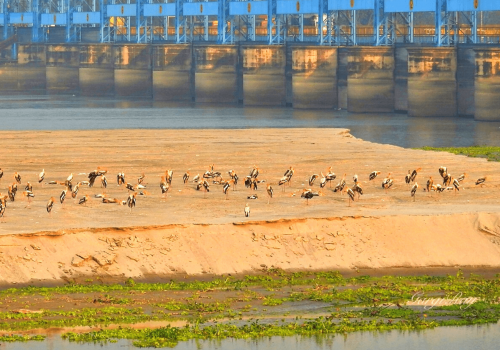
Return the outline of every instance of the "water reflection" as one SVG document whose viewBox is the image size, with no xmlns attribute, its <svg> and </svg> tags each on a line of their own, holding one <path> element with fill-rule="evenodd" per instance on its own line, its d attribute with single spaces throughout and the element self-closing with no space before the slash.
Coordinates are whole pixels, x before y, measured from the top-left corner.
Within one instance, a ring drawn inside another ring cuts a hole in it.
<svg viewBox="0 0 500 350">
<path fill-rule="evenodd" d="M 223 128 L 328 128 L 332 127 L 349 128 L 356 137 L 379 143 L 387 143 L 405 147 L 435 146 L 439 147 L 452 146 L 491 145 L 500 146 L 500 122 L 481 122 L 463 118 L 411 118 L 401 114 L 354 114 L 343 111 L 327 110 L 296 110 L 289 108 L 260 108 L 220 105 L 188 105 L 168 104 L 160 102 L 135 100 L 95 99 L 89 100 L 79 97 L 52 97 L 48 96 L 34 97 L 4 97 L 0 98 L 1 115 L 0 120 L 1 130 L 64 130 L 134 128 L 174 128 L 178 129 Z"/>
<path fill-rule="evenodd" d="M 359 332 L 346 335 L 302 337 L 273 337 L 269 338 L 236 340 L 234 339 L 201 341 L 195 340 L 179 343 L 174 349 L 179 350 L 190 350 L 194 349 L 207 350 L 231 350 L 235 349 L 244 350 L 324 350 L 328 349 L 345 350 L 398 350 L 402 349 L 421 350 L 433 349 L 446 350 L 490 350 L 499 349 L 497 340 L 500 335 L 500 324 L 460 327 L 444 327 L 422 331 Z M 130 341 L 122 340 L 104 345 L 98 344 L 82 344 L 72 343 L 62 340 L 60 335 L 54 334 L 42 342 L 16 343 L 0 345 L 0 349 L 13 350 L 19 350 L 58 349 L 62 350 L 101 349 L 111 350 L 126 349 L 136 349 Z"/>
</svg>

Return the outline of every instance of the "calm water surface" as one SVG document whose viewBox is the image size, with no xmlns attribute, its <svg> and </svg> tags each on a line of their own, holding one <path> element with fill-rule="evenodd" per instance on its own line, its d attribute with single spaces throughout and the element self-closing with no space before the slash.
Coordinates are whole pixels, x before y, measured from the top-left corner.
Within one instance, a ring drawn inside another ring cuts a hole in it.
<svg viewBox="0 0 500 350">
<path fill-rule="evenodd" d="M 495 350 L 499 348 L 498 341 L 500 337 L 500 325 L 490 325 L 459 327 L 445 327 L 429 330 L 408 332 L 396 331 L 375 333 L 369 332 L 353 333 L 346 336 L 326 337 L 277 337 L 248 340 L 236 340 L 230 339 L 218 341 L 191 341 L 179 343 L 174 349 L 179 350 L 231 350 L 235 349 L 242 350 L 323 350 L 329 349 L 342 350 L 431 350 Z M 130 341 L 122 340 L 116 343 L 103 345 L 99 344 L 82 344 L 72 343 L 62 340 L 60 335 L 53 335 L 42 342 L 0 344 L 0 349 L 13 350 L 59 349 L 61 350 L 104 349 L 108 350 L 133 349 L 137 350 Z"/>
<path fill-rule="evenodd" d="M 405 147 L 437 146 L 435 147 L 485 145 L 500 146 L 500 122 L 479 122 L 469 118 L 410 118 L 403 114 L 352 114 L 344 111 L 322 110 L 296 110 L 289 108 L 260 108 L 217 106 L 211 105 L 179 106 L 149 101 L 128 101 L 108 99 L 87 100 L 79 97 L 50 97 L 2 96 L 0 100 L 0 130 L 73 130 L 131 128 L 218 129 L 247 128 L 348 128 L 356 137 L 379 143 L 387 143 Z"/>
</svg>

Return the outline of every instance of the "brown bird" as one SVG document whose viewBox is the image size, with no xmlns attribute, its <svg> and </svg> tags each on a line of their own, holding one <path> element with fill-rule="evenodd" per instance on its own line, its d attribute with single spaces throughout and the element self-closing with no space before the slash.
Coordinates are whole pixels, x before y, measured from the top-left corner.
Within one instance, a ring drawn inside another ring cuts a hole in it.
<svg viewBox="0 0 500 350">
<path fill-rule="evenodd" d="M 467 173 L 464 173 L 460 175 L 457 179 L 457 181 L 461 183 L 462 182 L 464 181 L 467 176 Z"/>
<path fill-rule="evenodd" d="M 187 172 L 183 175 L 183 181 L 185 185 L 189 180 L 190 174 L 191 173 Z"/>
<path fill-rule="evenodd" d="M 142 184 L 145 178 L 145 174 L 143 173 L 142 172 L 141 176 L 138 177 L 138 184 Z"/>
<path fill-rule="evenodd" d="M 371 181 L 375 179 L 381 172 L 379 171 L 373 171 L 373 172 L 369 174 L 369 181 Z"/>
<path fill-rule="evenodd" d="M 226 201 L 228 199 L 228 195 L 229 189 L 232 183 L 233 185 L 234 181 L 235 180 L 228 180 L 230 181 L 225 181 L 223 184 L 223 193 L 224 193 L 226 197 Z"/>
<path fill-rule="evenodd" d="M 429 192 L 431 191 L 433 184 L 433 180 L 432 175 L 427 182 L 426 186 L 427 192 L 431 193 Z"/>
<path fill-rule="evenodd" d="M 132 212 L 132 207 L 133 209 L 136 205 L 136 199 L 137 193 L 133 193 L 135 194 L 130 194 L 126 202 L 126 203 L 130 209 L 130 212 Z"/>
<path fill-rule="evenodd" d="M 4 196 L 0 198 L 0 217 L 3 219 L 6 209 L 6 200 L 7 196 Z"/>
<path fill-rule="evenodd" d="M 86 206 L 86 202 L 87 203 L 89 199 L 88 195 L 85 195 L 80 199 L 78 204 L 80 205 L 85 204 Z"/>
<path fill-rule="evenodd" d="M 162 192 L 162 196 L 166 198 L 168 195 L 168 191 L 170 186 L 169 185 L 166 180 L 165 176 L 162 176 L 161 178 L 160 187 Z"/>
<path fill-rule="evenodd" d="M 30 182 L 27 182 L 25 187 L 25 191 L 29 191 L 32 192 L 32 186 Z"/>
<path fill-rule="evenodd" d="M 81 187 L 81 182 L 79 182 L 72 188 L 71 195 L 73 199 L 76 198 L 76 197 L 78 193 L 80 185 Z"/>
<path fill-rule="evenodd" d="M 270 184 L 268 184 L 266 190 L 267 190 L 268 198 L 268 204 L 270 203 L 270 199 L 274 198 L 273 197 L 273 189 Z"/>
<path fill-rule="evenodd" d="M 125 184 L 125 174 L 122 172 L 117 174 L 117 184 L 120 185 Z"/>
<path fill-rule="evenodd" d="M 21 184 L 21 176 L 22 175 L 18 174 L 18 172 L 15 172 L 14 177 L 14 178 L 18 184 Z"/>
<path fill-rule="evenodd" d="M 485 182 L 486 182 L 487 178 L 486 175 L 485 177 L 479 178 L 476 182 L 475 184 L 476 186 L 479 185 L 482 187 L 483 187 Z"/>
<path fill-rule="evenodd" d="M 416 183 L 412 186 L 411 191 L 411 198 L 412 196 L 415 202 L 416 195 L 416 192 L 419 186 L 418 187 L 418 183 Z"/>
<path fill-rule="evenodd" d="M 416 178 L 418 174 L 419 171 L 420 173 L 421 169 L 422 168 L 419 168 L 415 170 L 414 169 L 410 177 L 411 182 L 415 182 Z"/>
<path fill-rule="evenodd" d="M 348 206 L 351 206 L 351 201 L 353 201 L 354 203 L 355 198 L 355 194 L 353 190 L 349 188 L 348 189 L 347 187 L 346 192 L 348 196 Z"/>
<path fill-rule="evenodd" d="M 50 214 L 53 208 L 53 206 L 56 200 L 54 197 L 51 197 L 46 206 L 46 209 L 49 214 Z"/>
</svg>

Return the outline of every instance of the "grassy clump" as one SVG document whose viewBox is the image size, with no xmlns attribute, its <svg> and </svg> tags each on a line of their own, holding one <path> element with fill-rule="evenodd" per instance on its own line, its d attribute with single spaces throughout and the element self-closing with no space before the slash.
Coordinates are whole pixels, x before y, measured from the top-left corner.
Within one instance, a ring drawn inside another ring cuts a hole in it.
<svg viewBox="0 0 500 350">
<path fill-rule="evenodd" d="M 440 148 L 436 147 L 430 147 L 426 146 L 421 148 L 421 149 L 429 151 L 440 151 L 447 152 L 460 155 L 465 155 L 469 157 L 474 157 L 487 158 L 488 161 L 500 161 L 500 147 L 490 146 L 482 146 L 460 147 L 444 147 Z"/>
</svg>

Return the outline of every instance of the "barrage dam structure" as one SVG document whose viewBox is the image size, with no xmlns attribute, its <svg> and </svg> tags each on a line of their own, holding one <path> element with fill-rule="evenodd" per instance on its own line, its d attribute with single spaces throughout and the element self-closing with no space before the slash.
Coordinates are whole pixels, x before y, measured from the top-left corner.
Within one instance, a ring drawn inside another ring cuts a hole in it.
<svg viewBox="0 0 500 350">
<path fill-rule="evenodd" d="M 466 116 L 481 120 L 500 120 L 500 6 L 500 1 L 486 0 L 258 0 L 252 1 L 218 0 L 214 1 L 176 0 L 0 0 L 0 29 L 4 39 L 0 44 L 0 95 L 35 94 L 67 94 L 83 96 L 107 96 L 121 98 L 147 98 L 170 102 L 220 103 L 262 106 L 290 106 L 294 108 L 340 108 L 355 112 L 404 112 L 411 116 L 440 117 Z"/>
</svg>

